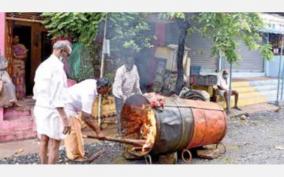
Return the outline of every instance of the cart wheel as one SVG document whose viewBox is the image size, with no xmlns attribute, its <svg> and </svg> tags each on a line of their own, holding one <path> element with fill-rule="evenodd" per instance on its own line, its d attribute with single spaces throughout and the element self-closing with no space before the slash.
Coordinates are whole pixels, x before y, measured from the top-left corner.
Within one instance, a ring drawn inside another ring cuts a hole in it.
<svg viewBox="0 0 284 177">
<path fill-rule="evenodd" d="M 221 152 L 220 150 L 220 154 L 225 154 L 226 152 L 226 146 L 222 143 L 218 143 L 217 146 L 218 151 L 220 146 L 222 150 Z"/>
<path fill-rule="evenodd" d="M 186 149 L 183 149 L 181 153 L 181 157 L 184 163 L 191 163 L 192 159 L 192 155 L 190 151 L 191 150 Z"/>
<path fill-rule="evenodd" d="M 152 159 L 151 155 L 147 155 L 145 156 L 144 157 L 146 165 L 147 164 L 152 164 Z"/>
</svg>

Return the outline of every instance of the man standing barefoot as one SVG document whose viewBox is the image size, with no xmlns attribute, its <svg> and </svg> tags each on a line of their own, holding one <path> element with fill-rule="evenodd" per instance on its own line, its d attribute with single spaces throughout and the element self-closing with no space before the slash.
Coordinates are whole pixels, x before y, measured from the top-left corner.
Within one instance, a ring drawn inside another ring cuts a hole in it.
<svg viewBox="0 0 284 177">
<path fill-rule="evenodd" d="M 58 161 L 60 141 L 64 138 L 64 134 L 70 133 L 70 128 L 66 114 L 64 110 L 65 102 L 65 94 L 67 87 L 67 79 L 66 74 L 64 71 L 63 59 L 67 59 L 72 52 L 71 45 L 67 40 L 61 40 L 56 42 L 53 46 L 53 52 L 51 56 L 46 60 L 37 68 L 34 81 L 35 81 L 35 85 L 33 90 L 34 96 L 33 97 L 36 101 L 34 109 L 34 113 L 36 121 L 37 130 L 40 140 L 40 162 L 43 164 L 54 164 Z"/>
</svg>

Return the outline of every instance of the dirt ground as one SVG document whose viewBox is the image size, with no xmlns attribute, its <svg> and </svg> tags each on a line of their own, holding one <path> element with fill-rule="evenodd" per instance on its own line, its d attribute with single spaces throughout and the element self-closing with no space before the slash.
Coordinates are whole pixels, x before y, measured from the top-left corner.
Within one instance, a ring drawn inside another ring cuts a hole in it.
<svg viewBox="0 0 284 177">
<path fill-rule="evenodd" d="M 228 123 L 228 129 L 225 137 L 222 142 L 225 144 L 227 152 L 214 160 L 208 160 L 194 157 L 191 163 L 194 164 L 284 164 L 284 107 L 278 112 L 271 111 L 252 113 L 247 116 L 229 118 Z M 36 139 L 28 140 L 5 143 L 0 143 L 0 164 L 31 164 L 38 163 L 38 157 L 36 153 L 38 149 L 38 143 Z M 89 156 L 103 149 L 104 153 L 91 163 L 96 164 L 145 164 L 144 159 L 132 161 L 125 160 L 121 155 L 122 150 L 119 144 L 110 142 L 99 142 L 95 140 L 86 140 L 85 151 L 86 149 L 86 156 Z M 79 162 L 70 162 L 65 156 L 63 145 L 60 152 L 60 164 L 81 163 Z M 108 126 L 110 127 L 106 133 L 112 133 L 116 131 L 113 126 Z M 180 159 L 177 163 L 181 164 L 183 163 Z"/>
</svg>

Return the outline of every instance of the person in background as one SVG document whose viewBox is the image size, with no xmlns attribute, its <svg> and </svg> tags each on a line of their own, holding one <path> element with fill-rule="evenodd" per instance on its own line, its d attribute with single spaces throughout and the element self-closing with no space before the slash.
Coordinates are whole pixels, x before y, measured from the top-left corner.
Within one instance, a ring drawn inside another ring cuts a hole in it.
<svg viewBox="0 0 284 177">
<path fill-rule="evenodd" d="M 36 100 L 34 108 L 34 116 L 35 116 L 37 132 L 39 136 L 40 140 L 40 162 L 43 164 L 53 164 L 57 162 L 59 155 L 59 151 L 60 141 L 64 139 L 66 134 L 68 134 L 71 130 L 66 113 L 64 109 L 65 103 L 65 96 L 67 88 L 67 79 L 65 71 L 64 73 L 63 59 L 67 59 L 72 52 L 71 43 L 66 40 L 59 40 L 53 44 L 53 51 L 50 57 L 40 64 L 36 71 L 34 80 L 35 84 L 33 89 L 34 99 Z"/>
<path fill-rule="evenodd" d="M 22 44 L 20 44 L 20 41 L 19 36 L 15 35 L 13 39 L 12 51 L 13 53 L 13 81 L 16 87 L 16 96 L 19 100 L 24 98 L 26 95 L 25 73 L 25 61 L 27 57 L 28 49 Z"/>
<path fill-rule="evenodd" d="M 227 70 L 223 70 L 221 73 L 221 77 L 220 75 L 218 81 L 217 85 L 218 89 L 218 94 L 224 97 L 226 104 L 226 111 L 228 112 L 229 108 L 228 110 L 228 104 L 229 106 L 228 101 L 229 101 L 228 98 L 229 91 L 228 78 L 228 72 Z M 241 110 L 238 106 L 238 101 L 239 95 L 238 91 L 234 90 L 232 90 L 230 95 L 236 96 L 235 97 L 235 104 L 233 108 L 238 109 L 236 110 Z"/>
<path fill-rule="evenodd" d="M 121 134 L 121 128 L 120 115 L 123 104 L 124 101 L 129 97 L 135 94 L 142 94 L 140 87 L 140 80 L 137 68 L 135 64 L 134 63 L 133 54 L 128 54 L 130 55 L 126 55 L 124 64 L 116 70 L 115 78 L 114 80 L 112 92 L 115 98 L 116 109 L 117 119 L 118 133 Z"/>
<path fill-rule="evenodd" d="M 8 73 L 7 74 L 8 61 L 0 54 L 0 107 L 7 107 L 16 106 L 20 106 L 17 102 L 15 90 L 15 87 Z"/>
</svg>

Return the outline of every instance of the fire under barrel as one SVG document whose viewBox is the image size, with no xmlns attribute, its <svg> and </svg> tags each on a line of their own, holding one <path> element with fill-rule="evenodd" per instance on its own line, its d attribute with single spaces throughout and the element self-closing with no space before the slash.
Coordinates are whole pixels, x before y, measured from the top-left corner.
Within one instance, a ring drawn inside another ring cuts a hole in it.
<svg viewBox="0 0 284 177">
<path fill-rule="evenodd" d="M 121 115 L 122 136 L 125 138 L 144 139 L 146 143 L 142 146 L 125 145 L 126 152 L 137 157 L 141 157 L 149 154 L 154 155 L 170 153 L 186 149 L 190 149 L 211 144 L 218 144 L 223 138 L 225 136 L 227 123 L 226 120 L 226 115 L 222 107 L 217 104 L 209 102 L 190 100 L 177 97 L 165 97 L 165 104 L 164 108 L 158 109 L 153 109 L 147 99 L 142 95 L 135 95 L 128 98 L 124 104 Z"/>
</svg>

